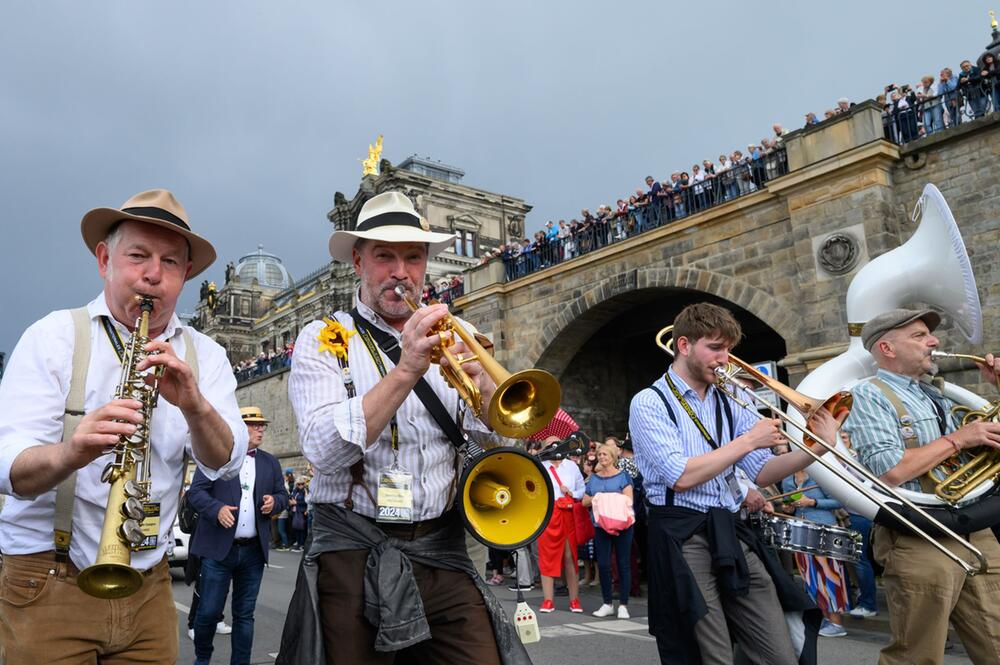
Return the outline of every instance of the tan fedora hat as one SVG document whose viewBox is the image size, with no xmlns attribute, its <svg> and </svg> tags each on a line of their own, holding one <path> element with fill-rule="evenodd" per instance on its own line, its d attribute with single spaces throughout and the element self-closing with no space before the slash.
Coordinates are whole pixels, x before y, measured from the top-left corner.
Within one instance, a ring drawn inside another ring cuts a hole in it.
<svg viewBox="0 0 1000 665">
<path fill-rule="evenodd" d="M 260 407 L 246 407 L 240 409 L 242 419 L 246 423 L 262 423 L 266 424 L 271 422 L 265 418 Z"/>
<path fill-rule="evenodd" d="M 433 257 L 454 243 L 454 234 L 431 232 L 428 222 L 418 214 L 409 198 L 400 192 L 390 191 L 372 197 L 363 205 L 354 231 L 334 231 L 329 241 L 329 250 L 333 259 L 348 264 L 352 263 L 352 250 L 358 239 L 369 239 L 390 242 L 422 242 L 428 244 L 428 257 Z"/>
<path fill-rule="evenodd" d="M 184 237 L 189 243 L 192 268 L 187 280 L 193 278 L 211 265 L 217 256 L 215 250 L 209 241 L 191 231 L 185 209 L 170 191 L 163 189 L 152 189 L 135 195 L 122 204 L 121 209 L 109 208 L 96 208 L 86 213 L 81 221 L 81 232 L 86 245 L 95 254 L 97 245 L 104 240 L 115 225 L 124 221 L 133 221 L 155 225 L 175 232 Z"/>
</svg>

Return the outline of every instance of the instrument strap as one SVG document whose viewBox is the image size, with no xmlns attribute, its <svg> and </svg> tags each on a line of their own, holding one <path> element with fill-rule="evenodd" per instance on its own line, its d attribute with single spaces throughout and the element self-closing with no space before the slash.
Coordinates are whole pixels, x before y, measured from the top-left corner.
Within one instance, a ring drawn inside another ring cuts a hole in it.
<svg viewBox="0 0 1000 665">
<path fill-rule="evenodd" d="M 461 431 L 455 421 L 448 413 L 446 408 L 428 382 L 422 377 L 416 384 L 413 390 L 443 432 L 456 448 L 463 448 L 467 442 L 466 437 Z M 364 329 L 378 343 L 378 347 L 394 364 L 398 364 L 401 357 L 401 350 L 397 341 L 392 335 L 374 326 L 360 315 L 356 307 L 351 314 L 360 335 Z"/>
<path fill-rule="evenodd" d="M 381 378 L 385 377 L 387 373 L 378 348 L 367 327 L 357 326 L 359 336 L 362 340 L 378 371 Z M 390 422 L 391 444 L 394 457 L 398 454 L 399 442 L 398 424 L 395 412 L 391 418 Z"/>
</svg>

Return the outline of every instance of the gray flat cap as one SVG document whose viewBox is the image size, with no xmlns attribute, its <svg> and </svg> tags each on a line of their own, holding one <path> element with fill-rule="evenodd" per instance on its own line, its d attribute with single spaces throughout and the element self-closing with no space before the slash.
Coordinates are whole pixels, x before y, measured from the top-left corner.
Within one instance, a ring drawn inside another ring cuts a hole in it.
<svg viewBox="0 0 1000 665">
<path fill-rule="evenodd" d="M 861 330 L 861 336 L 864 347 L 870 352 L 875 343 L 885 334 L 890 331 L 909 324 L 919 319 L 924 321 L 930 331 L 935 330 L 941 322 L 940 315 L 929 309 L 918 310 L 904 309 L 894 309 L 877 316 L 868 321 Z"/>
</svg>

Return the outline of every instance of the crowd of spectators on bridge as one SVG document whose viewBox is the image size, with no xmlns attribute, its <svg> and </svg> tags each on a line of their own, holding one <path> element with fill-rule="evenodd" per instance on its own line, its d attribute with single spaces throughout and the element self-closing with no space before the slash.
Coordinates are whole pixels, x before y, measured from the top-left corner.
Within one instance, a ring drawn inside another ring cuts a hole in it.
<svg viewBox="0 0 1000 665">
<path fill-rule="evenodd" d="M 436 283 L 429 281 L 424 285 L 421 300 L 425 305 L 433 301 L 451 305 L 454 299 L 464 294 L 464 280 L 461 275 L 457 274 L 439 279 Z"/>
<path fill-rule="evenodd" d="M 584 208 L 577 218 L 549 222 L 530 237 L 513 238 L 482 256 L 481 263 L 499 260 L 504 263 L 505 279 L 509 281 L 686 217 L 761 189 L 765 183 L 789 172 L 783 141 L 787 131 L 776 122 L 772 127 L 773 135 L 747 146 L 746 152 L 739 150 L 720 155 L 717 162 L 707 159 L 687 170 L 675 171 L 662 181 L 647 175 L 644 185 L 618 198 L 615 205 L 601 204 L 593 212 Z M 886 139 L 902 144 L 983 116 L 992 110 L 1000 109 L 1000 65 L 993 54 L 985 53 L 979 64 L 963 59 L 956 75 L 950 67 L 943 68 L 937 78 L 928 74 L 916 85 L 889 84 L 874 100 L 881 108 Z M 813 111 L 804 115 L 807 128 L 849 112 L 854 104 L 843 96 L 819 118 Z"/>
<path fill-rule="evenodd" d="M 294 347 L 294 341 L 290 341 L 282 348 L 278 350 L 262 350 L 255 358 L 247 358 L 233 365 L 233 370 L 238 382 L 242 382 L 290 366 Z"/>
</svg>

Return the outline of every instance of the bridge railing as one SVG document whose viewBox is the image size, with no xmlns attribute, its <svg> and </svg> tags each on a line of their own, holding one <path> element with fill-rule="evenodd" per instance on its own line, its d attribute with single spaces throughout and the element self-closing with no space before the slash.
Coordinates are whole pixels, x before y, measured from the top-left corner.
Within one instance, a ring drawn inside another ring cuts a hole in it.
<svg viewBox="0 0 1000 665">
<path fill-rule="evenodd" d="M 661 190 L 658 200 L 643 206 L 633 206 L 626 210 L 586 222 L 574 233 L 564 238 L 554 238 L 514 255 L 507 254 L 500 257 L 504 265 L 505 281 L 510 281 L 641 234 L 757 191 L 767 182 L 788 173 L 787 153 L 782 147 L 739 164 L 702 181 Z"/>
<path fill-rule="evenodd" d="M 886 139 L 902 145 L 975 119 L 1000 109 L 1000 76 L 995 75 L 965 82 L 953 90 L 934 96 L 914 100 L 912 95 L 903 108 L 890 104 L 882 111 L 882 121 Z"/>
</svg>

